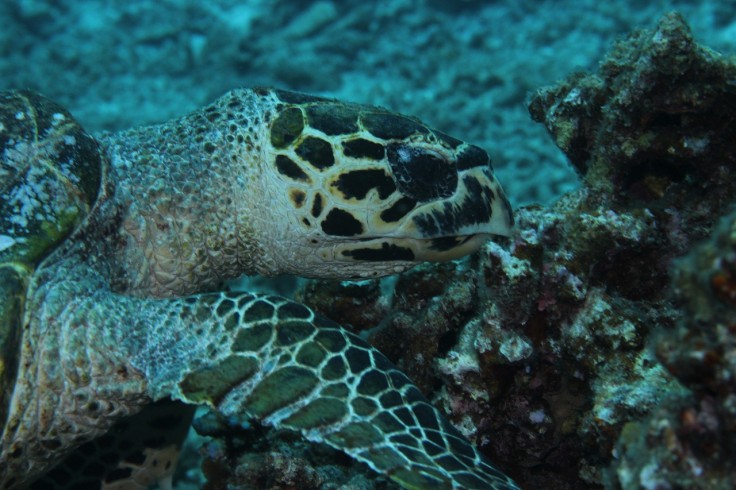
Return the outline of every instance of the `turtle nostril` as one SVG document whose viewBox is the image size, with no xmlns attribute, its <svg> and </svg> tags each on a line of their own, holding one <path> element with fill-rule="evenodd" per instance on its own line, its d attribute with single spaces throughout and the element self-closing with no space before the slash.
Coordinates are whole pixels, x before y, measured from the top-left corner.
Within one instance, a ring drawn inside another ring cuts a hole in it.
<svg viewBox="0 0 736 490">
<path fill-rule="evenodd" d="M 458 180 L 457 171 L 455 165 L 434 152 L 408 145 L 400 144 L 392 144 L 387 147 L 387 155 L 393 173 L 397 181 L 397 185 L 403 194 L 420 202 L 452 196 L 457 186 Z"/>
</svg>

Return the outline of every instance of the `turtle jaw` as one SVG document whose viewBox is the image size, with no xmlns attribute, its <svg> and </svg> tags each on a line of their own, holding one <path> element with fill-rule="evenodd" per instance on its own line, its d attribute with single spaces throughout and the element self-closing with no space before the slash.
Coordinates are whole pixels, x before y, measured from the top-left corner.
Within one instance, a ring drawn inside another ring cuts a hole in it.
<svg viewBox="0 0 736 490">
<path fill-rule="evenodd" d="M 427 240 L 416 240 L 415 254 L 418 260 L 423 261 L 440 262 L 454 260 L 473 253 L 480 249 L 492 236 L 488 234 L 476 234 L 473 235 L 445 237 Z"/>
<path fill-rule="evenodd" d="M 408 268 L 422 261 L 437 262 L 454 260 L 477 251 L 492 235 L 483 233 L 479 234 L 428 238 L 401 237 L 403 238 L 385 237 L 371 238 L 349 243 L 343 243 L 339 245 L 323 249 L 321 254 L 324 259 L 339 262 L 380 262 L 393 263 L 398 267 Z"/>
</svg>

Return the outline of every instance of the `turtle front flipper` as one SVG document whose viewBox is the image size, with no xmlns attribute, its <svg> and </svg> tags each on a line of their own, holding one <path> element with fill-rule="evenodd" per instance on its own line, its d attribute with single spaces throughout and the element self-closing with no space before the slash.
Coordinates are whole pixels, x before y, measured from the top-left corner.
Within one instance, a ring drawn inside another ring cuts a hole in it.
<svg viewBox="0 0 736 490">
<path fill-rule="evenodd" d="M 108 432 L 122 417 L 134 414 L 153 401 L 171 398 L 191 404 L 208 405 L 227 416 L 256 418 L 265 424 L 300 431 L 308 440 L 324 442 L 345 452 L 409 489 L 517 489 L 516 485 L 492 465 L 431 406 L 409 379 L 381 354 L 358 337 L 302 305 L 278 296 L 237 293 L 209 293 L 173 299 L 142 298 L 110 292 L 100 275 L 79 264 L 75 253 L 38 270 L 28 296 L 27 334 L 23 338 L 20 363 L 25 368 L 14 389 L 0 451 L 0 463 L 16 481 L 9 487 L 22 488 L 61 461 L 67 452 Z M 50 453 L 49 446 L 65 450 Z"/>
<path fill-rule="evenodd" d="M 364 341 L 304 306 L 280 297 L 263 295 L 220 293 L 167 301 L 166 318 L 160 318 L 147 333 L 146 345 L 136 345 L 131 353 L 134 366 L 146 374 L 153 399 L 169 396 L 189 403 L 209 405 L 226 415 L 253 417 L 269 425 L 297 430 L 310 440 L 324 442 L 347 453 L 408 488 L 515 489 L 514 483 L 486 461 L 478 451 L 432 407 L 416 386 L 387 359 Z"/>
</svg>

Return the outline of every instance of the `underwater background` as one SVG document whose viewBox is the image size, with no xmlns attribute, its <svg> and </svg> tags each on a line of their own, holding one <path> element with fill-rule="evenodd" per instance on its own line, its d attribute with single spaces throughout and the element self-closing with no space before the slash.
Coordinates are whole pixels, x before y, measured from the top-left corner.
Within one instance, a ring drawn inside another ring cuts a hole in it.
<svg viewBox="0 0 736 490">
<path fill-rule="evenodd" d="M 547 202 L 576 186 L 575 176 L 541 126 L 530 121 L 525 102 L 533 90 L 553 83 L 572 71 L 593 69 L 611 44 L 636 27 L 650 25 L 663 13 L 676 8 L 685 15 L 699 40 L 720 51 L 732 51 L 736 42 L 736 3 L 731 1 L 565 1 L 519 0 L 497 1 L 470 0 L 314 1 L 242 0 L 150 0 L 6 0 L 0 3 L 0 89 L 33 88 L 68 108 L 88 131 L 115 130 L 163 121 L 201 107 L 229 89 L 241 86 L 268 85 L 377 105 L 417 117 L 442 130 L 490 150 L 500 179 L 513 203 Z"/>
<path fill-rule="evenodd" d="M 417 117 L 440 130 L 481 146 L 491 153 L 497 174 L 517 212 L 517 233 L 510 243 L 491 244 L 472 258 L 456 263 L 419 267 L 397 278 L 352 284 L 312 281 L 298 286 L 297 299 L 361 333 L 407 373 L 470 439 L 525 488 L 730 489 L 736 483 L 736 214 L 730 213 L 736 201 L 736 67 L 736 1 L 476 1 L 444 0 L 346 1 L 186 0 L 138 1 L 7 0 L 0 3 L 0 89 L 33 88 L 63 105 L 91 132 L 112 131 L 164 121 L 197 109 L 234 87 L 268 85 L 380 106 Z M 396 488 L 327 449 L 312 449 L 287 434 L 259 434 L 266 442 L 206 445 L 205 477 L 199 473 L 198 444 L 193 445 L 176 488 L 197 488 L 207 478 L 210 488 Z M 227 422 L 208 416 L 197 422 L 200 433 L 221 437 Z M 650 31 L 627 37 L 641 27 Z M 723 59 L 700 45 L 725 54 Z"/>
</svg>

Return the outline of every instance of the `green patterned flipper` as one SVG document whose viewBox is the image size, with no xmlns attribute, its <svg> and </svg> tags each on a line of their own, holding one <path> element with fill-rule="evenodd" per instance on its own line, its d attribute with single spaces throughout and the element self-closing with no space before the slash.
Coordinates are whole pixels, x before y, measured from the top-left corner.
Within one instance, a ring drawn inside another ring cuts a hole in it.
<svg viewBox="0 0 736 490">
<path fill-rule="evenodd" d="M 301 432 L 309 440 L 322 441 L 345 452 L 410 489 L 516 489 L 515 483 L 488 463 L 478 451 L 432 407 L 415 385 L 378 351 L 359 338 L 304 306 L 280 297 L 267 295 L 217 293 L 163 301 L 129 299 L 113 301 L 107 312 L 124 307 L 135 309 L 141 336 L 115 333 L 130 350 L 133 367 L 145 373 L 151 395 L 155 400 L 169 396 L 189 403 L 210 405 L 226 415 L 249 416 L 273 426 L 290 428 Z M 152 321 L 146 325 L 141 322 L 145 317 Z"/>
</svg>

